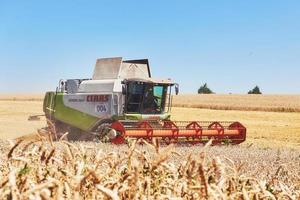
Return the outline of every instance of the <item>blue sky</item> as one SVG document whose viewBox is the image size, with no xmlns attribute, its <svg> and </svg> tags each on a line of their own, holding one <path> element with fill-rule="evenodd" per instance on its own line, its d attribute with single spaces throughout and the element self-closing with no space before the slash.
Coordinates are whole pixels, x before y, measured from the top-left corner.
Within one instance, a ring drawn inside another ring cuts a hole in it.
<svg viewBox="0 0 300 200">
<path fill-rule="evenodd" d="M 245 93 L 258 84 L 264 93 L 273 94 L 300 94 L 300 1 L 255 0 L 251 1 L 216 0 L 206 1 L 141 1 L 114 1 L 110 0 L 102 1 L 65 0 L 57 1 L 6 1 L 0 0 L 0 92 L 23 92 L 37 93 L 55 89 L 60 78 L 91 78 L 96 58 L 105 57 L 121 56 L 128 59 L 149 58 L 153 76 L 171 78 L 177 81 L 181 86 L 181 93 L 195 93 L 200 85 L 207 82 L 211 89 L 218 93 Z"/>
</svg>

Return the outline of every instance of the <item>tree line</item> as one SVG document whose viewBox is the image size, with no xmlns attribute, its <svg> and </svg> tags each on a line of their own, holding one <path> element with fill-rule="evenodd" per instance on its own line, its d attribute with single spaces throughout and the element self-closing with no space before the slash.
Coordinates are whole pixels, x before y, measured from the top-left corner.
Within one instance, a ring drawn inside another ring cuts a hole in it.
<svg viewBox="0 0 300 200">
<path fill-rule="evenodd" d="M 214 93 L 208 86 L 206 82 L 205 84 L 201 86 L 198 90 L 198 94 L 214 94 Z M 260 90 L 259 86 L 256 85 L 254 88 L 248 91 L 248 94 L 262 94 L 262 92 Z"/>
</svg>

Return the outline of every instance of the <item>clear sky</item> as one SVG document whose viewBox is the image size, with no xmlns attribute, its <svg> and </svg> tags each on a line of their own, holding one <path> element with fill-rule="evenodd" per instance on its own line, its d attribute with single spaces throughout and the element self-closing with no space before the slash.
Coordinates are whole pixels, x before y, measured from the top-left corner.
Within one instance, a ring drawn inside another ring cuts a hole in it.
<svg viewBox="0 0 300 200">
<path fill-rule="evenodd" d="M 127 59 L 149 58 L 153 76 L 171 78 L 177 81 L 181 86 L 181 93 L 195 93 L 200 85 L 207 82 L 210 88 L 217 93 L 245 93 L 258 84 L 264 93 L 273 94 L 300 94 L 300 1 L 277 0 L 258 0 L 248 1 L 240 0 L 178 1 L 174 0 L 148 1 L 139 0 L 133 1 L 114 1 L 110 0 L 102 1 L 80 0 L 40 1 L 22 0 L 18 1 L 8 0 L 0 0 L 0 92 L 27 92 L 36 93 L 55 89 L 60 78 L 91 78 L 96 58 L 121 56 Z"/>
</svg>

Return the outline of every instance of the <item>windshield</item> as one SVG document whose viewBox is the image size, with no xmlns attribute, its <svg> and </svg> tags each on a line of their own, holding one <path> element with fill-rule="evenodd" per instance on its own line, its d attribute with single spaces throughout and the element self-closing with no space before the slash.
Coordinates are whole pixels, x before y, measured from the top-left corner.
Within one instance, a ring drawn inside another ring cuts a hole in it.
<svg viewBox="0 0 300 200">
<path fill-rule="evenodd" d="M 127 95 L 127 104 L 126 108 L 128 113 L 154 114 L 160 114 L 164 112 L 166 98 L 167 90 L 168 85 L 157 85 L 146 83 L 132 82 L 128 84 Z"/>
</svg>

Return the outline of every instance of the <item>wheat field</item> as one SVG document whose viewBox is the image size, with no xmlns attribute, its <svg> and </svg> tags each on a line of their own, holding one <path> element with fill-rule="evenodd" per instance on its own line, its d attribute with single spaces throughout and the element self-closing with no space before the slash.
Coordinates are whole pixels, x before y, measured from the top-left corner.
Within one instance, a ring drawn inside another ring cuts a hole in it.
<svg viewBox="0 0 300 200">
<path fill-rule="evenodd" d="M 162 146 L 157 143 L 140 145 L 131 139 L 127 144 L 119 146 L 108 144 L 89 142 L 70 142 L 63 140 L 54 142 L 47 137 L 37 134 L 37 129 L 46 126 L 44 117 L 39 121 L 27 121 L 28 116 L 42 113 L 42 98 L 29 96 L 21 98 L 8 96 L 0 101 L 0 199 L 146 199 L 280 199 L 300 199 L 300 115 L 296 112 L 277 112 L 226 110 L 217 110 L 181 107 L 172 107 L 172 120 L 201 120 L 239 121 L 247 127 L 247 139 L 243 144 L 234 146 L 184 145 Z"/>
<path fill-rule="evenodd" d="M 52 142 L 41 137 L 40 141 L 32 142 L 17 141 L 10 144 L 3 141 L 0 145 L 0 151 L 4 153 L 0 155 L 0 199 L 111 199 L 115 200 L 124 199 L 170 199 L 174 200 L 195 199 L 300 199 L 300 162 L 299 151 L 287 150 L 262 149 L 250 146 L 245 147 L 241 146 L 216 147 L 204 146 L 176 146 L 160 147 L 159 143 L 139 145 L 136 141 L 129 141 L 128 145 L 115 146 L 108 144 L 80 142 L 72 143 L 62 140 L 58 142 Z"/>
<path fill-rule="evenodd" d="M 178 107 L 203 108 L 209 109 L 224 110 L 232 110 L 255 111 L 259 111 L 282 112 L 300 112 L 300 95 L 236 95 L 232 94 L 230 95 L 208 94 L 203 94 L 199 95 L 183 95 L 173 96 L 173 106 Z"/>
</svg>

